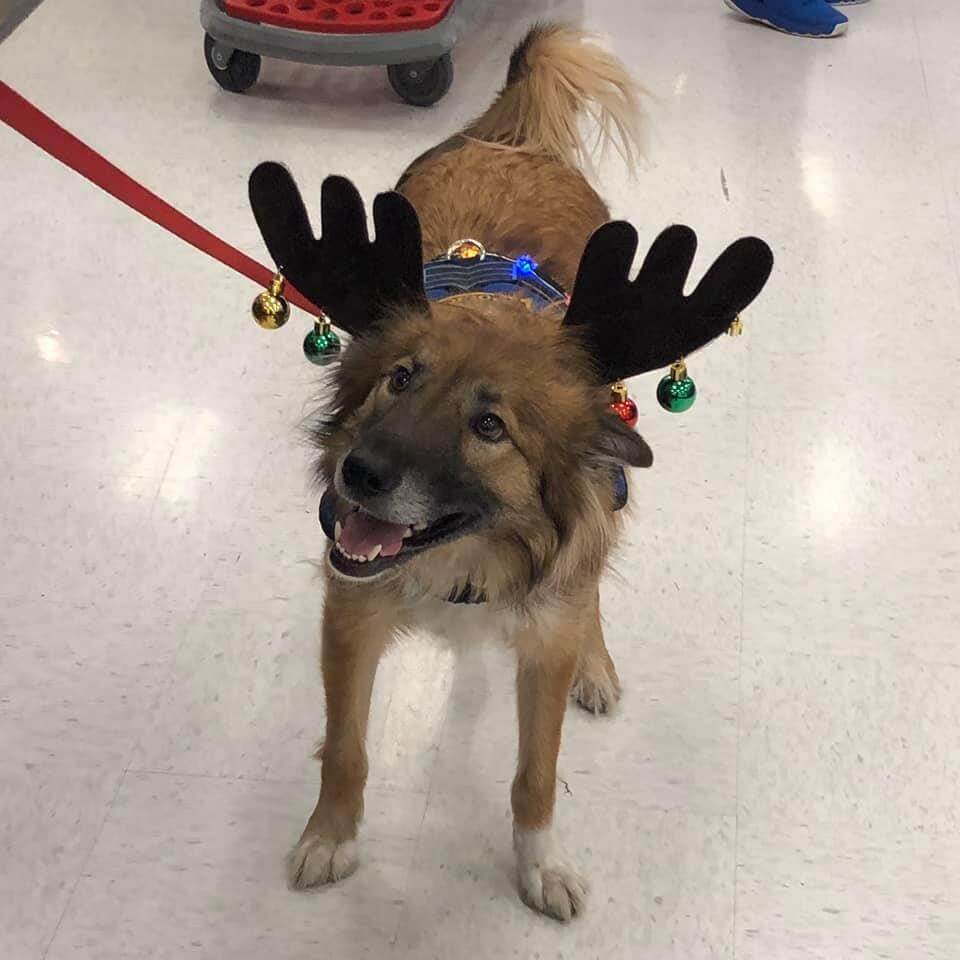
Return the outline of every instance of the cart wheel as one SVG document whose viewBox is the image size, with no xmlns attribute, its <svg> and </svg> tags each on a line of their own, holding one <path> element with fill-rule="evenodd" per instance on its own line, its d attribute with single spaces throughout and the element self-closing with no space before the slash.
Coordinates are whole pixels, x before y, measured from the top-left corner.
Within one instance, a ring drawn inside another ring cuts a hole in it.
<svg viewBox="0 0 960 960">
<path fill-rule="evenodd" d="M 223 63 L 219 54 L 215 54 L 215 40 L 209 34 L 205 34 L 204 45 L 205 60 L 211 74 L 219 85 L 230 92 L 241 93 L 249 89 L 257 80 L 261 64 L 261 57 L 257 54 L 235 49 Z"/>
<path fill-rule="evenodd" d="M 398 95 L 406 102 L 418 106 L 429 106 L 440 100 L 450 88 L 453 78 L 453 66 L 451 57 L 448 53 L 435 60 L 416 63 L 398 64 L 388 66 L 387 71 L 391 85 Z"/>
</svg>

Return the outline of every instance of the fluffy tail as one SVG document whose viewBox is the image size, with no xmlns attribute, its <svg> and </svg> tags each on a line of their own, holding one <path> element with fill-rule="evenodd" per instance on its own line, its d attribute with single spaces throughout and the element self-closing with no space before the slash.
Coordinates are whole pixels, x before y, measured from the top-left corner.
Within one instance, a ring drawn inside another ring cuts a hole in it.
<svg viewBox="0 0 960 960">
<path fill-rule="evenodd" d="M 588 165 L 593 148 L 614 145 L 632 169 L 640 149 L 639 128 L 639 91 L 621 62 L 581 30 L 566 25 L 540 24 L 533 27 L 511 56 L 506 85 L 488 110 L 465 131 L 466 135 L 494 146 L 533 153 L 546 154 L 570 166 Z M 585 113 L 595 120 L 599 131 L 596 144 L 588 144 L 580 130 L 579 119 Z"/>
</svg>

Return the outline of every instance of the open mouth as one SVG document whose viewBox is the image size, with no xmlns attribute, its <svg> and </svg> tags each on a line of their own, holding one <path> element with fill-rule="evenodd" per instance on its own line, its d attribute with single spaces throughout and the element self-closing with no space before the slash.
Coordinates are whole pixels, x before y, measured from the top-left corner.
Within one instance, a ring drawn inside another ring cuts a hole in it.
<svg viewBox="0 0 960 960">
<path fill-rule="evenodd" d="M 426 524 L 400 524 L 382 520 L 359 506 L 342 500 L 331 488 L 324 493 L 320 506 L 320 518 L 324 531 L 333 542 L 329 561 L 336 571 L 351 578 L 367 578 L 375 576 L 426 550 L 458 538 L 477 526 L 479 517 L 468 513 L 452 513 Z"/>
</svg>

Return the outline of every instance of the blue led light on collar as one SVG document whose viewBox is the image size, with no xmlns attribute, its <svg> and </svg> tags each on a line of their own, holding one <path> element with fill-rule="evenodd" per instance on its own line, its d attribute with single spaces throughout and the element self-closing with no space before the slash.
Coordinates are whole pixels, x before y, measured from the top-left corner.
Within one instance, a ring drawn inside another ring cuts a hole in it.
<svg viewBox="0 0 960 960">
<path fill-rule="evenodd" d="M 528 254 L 522 254 L 514 260 L 513 273 L 514 279 L 534 275 L 538 266 L 537 262 Z"/>
</svg>

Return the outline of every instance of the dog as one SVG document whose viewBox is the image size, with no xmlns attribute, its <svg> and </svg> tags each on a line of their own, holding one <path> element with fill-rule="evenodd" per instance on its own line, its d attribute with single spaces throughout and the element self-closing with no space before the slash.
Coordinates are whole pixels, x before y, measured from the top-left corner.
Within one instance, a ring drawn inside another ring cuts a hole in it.
<svg viewBox="0 0 960 960">
<path fill-rule="evenodd" d="M 591 39 L 572 27 L 541 24 L 530 31 L 510 58 L 506 84 L 490 108 L 469 127 L 415 159 L 392 192 L 378 195 L 372 208 L 376 239 L 369 239 L 363 202 L 351 182 L 328 176 L 321 193 L 322 234 L 315 237 L 298 189 L 284 166 L 262 163 L 250 177 L 250 202 L 270 253 L 288 279 L 352 338 L 333 372 L 333 400 L 311 425 L 324 531 L 329 535 L 321 660 L 327 712 L 319 801 L 289 859 L 289 880 L 296 889 L 337 881 L 355 870 L 367 764 L 365 736 L 377 662 L 396 636 L 421 629 L 461 632 L 468 620 L 516 650 L 520 750 L 511 796 L 519 893 L 529 907 L 566 921 L 584 909 L 587 883 L 561 853 L 553 823 L 561 729 L 569 697 L 598 714 L 615 705 L 621 686 L 600 625 L 599 583 L 620 531 L 627 468 L 650 468 L 654 456 L 642 436 L 610 411 L 610 382 L 669 364 L 721 334 L 761 290 L 772 268 L 771 250 L 757 238 L 742 238 L 725 250 L 689 297 L 682 293 L 697 243 L 689 227 L 671 226 L 653 243 L 635 280 L 629 274 L 639 240 L 629 223 L 609 221 L 608 208 L 580 170 L 588 151 L 578 123 L 585 110 L 599 119 L 602 137 L 616 142 L 629 163 L 636 148 L 637 92 L 624 66 Z"/>
</svg>

